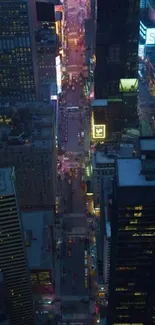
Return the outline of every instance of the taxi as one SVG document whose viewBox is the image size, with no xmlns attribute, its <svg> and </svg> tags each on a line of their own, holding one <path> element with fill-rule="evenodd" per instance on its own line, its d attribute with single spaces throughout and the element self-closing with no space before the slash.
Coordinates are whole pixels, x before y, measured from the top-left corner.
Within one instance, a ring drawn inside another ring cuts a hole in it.
<svg viewBox="0 0 155 325">
<path fill-rule="evenodd" d="M 74 174 L 74 178 L 77 179 L 78 177 L 78 169 L 75 169 Z"/>
</svg>

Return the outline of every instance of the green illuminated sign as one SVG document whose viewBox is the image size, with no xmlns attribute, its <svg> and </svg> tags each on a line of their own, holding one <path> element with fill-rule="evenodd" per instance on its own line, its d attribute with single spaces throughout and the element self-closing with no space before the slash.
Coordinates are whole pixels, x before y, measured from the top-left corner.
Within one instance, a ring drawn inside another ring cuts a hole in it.
<svg viewBox="0 0 155 325">
<path fill-rule="evenodd" d="M 138 89 L 138 79 L 134 78 L 135 79 L 120 79 L 119 86 L 119 91 L 122 92 L 136 92 Z"/>
</svg>

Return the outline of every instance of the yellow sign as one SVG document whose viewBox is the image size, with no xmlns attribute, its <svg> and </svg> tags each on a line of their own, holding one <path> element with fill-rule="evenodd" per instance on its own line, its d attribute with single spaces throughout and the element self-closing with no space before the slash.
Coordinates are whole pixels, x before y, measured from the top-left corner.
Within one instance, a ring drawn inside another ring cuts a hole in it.
<svg viewBox="0 0 155 325">
<path fill-rule="evenodd" d="M 104 139 L 106 136 L 106 126 L 104 125 L 93 125 L 93 138 L 96 139 Z"/>
</svg>

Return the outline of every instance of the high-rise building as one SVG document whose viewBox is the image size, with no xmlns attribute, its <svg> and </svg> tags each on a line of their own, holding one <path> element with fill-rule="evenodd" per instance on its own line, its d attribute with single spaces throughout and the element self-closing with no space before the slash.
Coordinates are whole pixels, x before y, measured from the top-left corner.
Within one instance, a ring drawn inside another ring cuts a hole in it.
<svg viewBox="0 0 155 325">
<path fill-rule="evenodd" d="M 93 154 L 92 159 L 92 168 L 93 172 L 92 179 L 93 190 L 94 198 L 94 206 L 95 208 L 99 208 L 100 207 L 101 195 L 101 185 L 102 177 L 105 175 L 109 176 L 109 178 L 112 178 L 114 176 L 115 172 L 115 164 L 116 152 L 112 155 L 113 154 L 110 155 L 103 150 L 101 151 L 97 151 Z"/>
<path fill-rule="evenodd" d="M 36 61 L 34 57 L 34 51 L 35 53 L 33 38 L 30 21 L 28 4 L 27 0 L 17 0 L 13 1 L 9 0 L 0 0 L 0 18 L 1 16 L 0 25 L 0 54 L 1 58 L 0 63 L 0 85 L 1 83 L 0 92 L 0 99 L 3 104 L 7 102 L 13 104 L 19 101 L 27 102 L 36 100 L 37 92 L 37 84 Z"/>
<path fill-rule="evenodd" d="M 108 107 L 106 115 L 115 121 L 112 132 L 120 131 L 124 128 L 133 127 L 137 127 L 137 105 L 138 75 L 138 50 L 139 28 L 139 1 L 135 0 L 127 0 L 124 6 L 123 0 L 105 0 L 107 1 L 98 0 L 96 43 L 96 58 L 95 81 L 95 99 L 106 99 L 108 102 Z M 116 109 L 119 116 L 115 116 Z"/>
<path fill-rule="evenodd" d="M 1 292 L 0 297 L 0 325 L 10 325 L 9 312 L 8 300 L 7 293 L 6 285 L 4 279 L 4 275 L 1 271 L 0 274 L 0 294 Z"/>
<path fill-rule="evenodd" d="M 0 171 L 0 240 L 0 268 L 4 275 L 4 279 L 6 284 L 7 290 L 8 300 L 10 311 L 10 317 L 12 325 L 35 325 L 35 316 L 33 308 L 31 285 L 26 256 L 24 244 L 24 239 L 21 225 L 20 214 L 15 186 L 15 176 L 13 168 L 1 168 Z"/>
<path fill-rule="evenodd" d="M 117 159 L 117 171 L 116 178 L 114 183 L 112 199 L 111 232 L 111 249 L 109 287 L 108 318 L 108 325 L 121 324 L 132 324 L 141 325 L 154 324 L 155 314 L 154 298 L 155 298 L 154 274 L 155 268 L 155 221 L 154 217 L 155 211 L 154 197 L 155 189 L 155 139 L 140 138 L 140 158 L 122 159 Z"/>
<path fill-rule="evenodd" d="M 15 111 L 12 116 L 12 128 L 6 124 L 7 131 L 9 128 L 9 133 L 1 143 L 0 152 L 1 159 L 0 160 L 0 167 L 11 166 L 15 166 L 16 172 L 16 180 L 19 193 L 21 209 L 29 209 L 34 210 L 38 209 L 47 210 L 51 209 L 55 207 L 56 185 L 56 132 L 55 127 L 56 115 L 53 106 L 50 104 L 36 102 L 32 103 L 17 103 Z M 11 107 L 3 107 L 2 110 L 6 116 L 15 109 Z"/>
<path fill-rule="evenodd" d="M 51 96 L 57 94 L 56 81 L 56 64 L 55 59 L 58 54 L 58 47 L 59 43 L 58 36 L 56 33 L 55 22 L 55 16 L 54 7 L 53 3 L 39 2 L 37 0 L 36 5 L 37 28 L 36 35 L 36 40 L 37 58 L 38 76 L 40 96 L 40 100 L 50 100 Z"/>
<path fill-rule="evenodd" d="M 32 285 L 32 289 L 33 299 L 35 303 L 35 310 L 39 312 L 40 311 L 48 311 L 48 307 L 51 301 L 54 297 L 55 285 L 54 281 L 55 277 L 54 262 L 55 243 L 54 238 L 54 225 L 55 215 L 53 211 L 37 211 L 31 212 L 27 211 L 21 213 L 21 217 L 24 230 L 25 238 L 26 252 L 27 250 L 28 265 L 30 272 L 31 279 Z M 49 315 L 53 314 L 53 307 L 49 313 Z M 46 306 L 44 303 L 45 299 L 47 302 Z M 38 304 L 41 299 L 42 303 Z"/>
</svg>

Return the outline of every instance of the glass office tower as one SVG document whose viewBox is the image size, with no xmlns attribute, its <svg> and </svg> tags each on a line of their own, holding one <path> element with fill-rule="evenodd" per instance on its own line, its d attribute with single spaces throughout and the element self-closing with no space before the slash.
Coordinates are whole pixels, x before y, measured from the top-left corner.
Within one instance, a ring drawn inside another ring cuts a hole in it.
<svg viewBox="0 0 155 325">
<path fill-rule="evenodd" d="M 9 312 L 11 321 L 11 325 L 35 325 L 35 315 L 33 309 L 33 305 L 31 288 L 30 277 L 28 269 L 27 260 L 25 252 L 24 237 L 22 231 L 21 223 L 15 187 L 15 176 L 13 168 L 1 168 L 0 171 L 0 268 L 4 275 L 5 284 L 6 283 L 9 307 Z"/>
<path fill-rule="evenodd" d="M 155 324 L 155 285 L 154 281 L 155 265 L 155 204 L 154 200 L 155 186 L 155 153 L 154 149 L 155 143 L 155 139 L 140 139 L 141 158 L 121 159 L 117 159 L 117 171 L 114 186 L 112 204 L 113 210 L 111 220 L 111 247 L 109 289 L 108 325 L 151 325 Z"/>
<path fill-rule="evenodd" d="M 126 0 L 125 2 L 121 0 L 98 0 L 97 26 L 96 41 L 96 58 L 95 81 L 95 99 L 107 99 L 109 107 L 115 112 L 115 105 L 120 114 L 116 119 L 113 132 L 116 126 L 117 131 L 127 127 L 137 127 L 137 101 L 138 79 L 138 49 L 139 27 L 139 0 Z M 118 110 L 118 102 L 120 109 Z"/>
<path fill-rule="evenodd" d="M 13 1 L 7 0 L 0 0 L 0 68 L 0 100 L 3 104 L 8 103 L 14 104 L 15 102 L 22 101 L 26 102 L 30 101 L 34 101 L 36 98 L 36 90 L 34 76 L 33 58 L 32 51 L 32 47 L 30 33 L 30 28 L 28 10 L 28 5 L 26 0 L 17 0 Z"/>
</svg>

